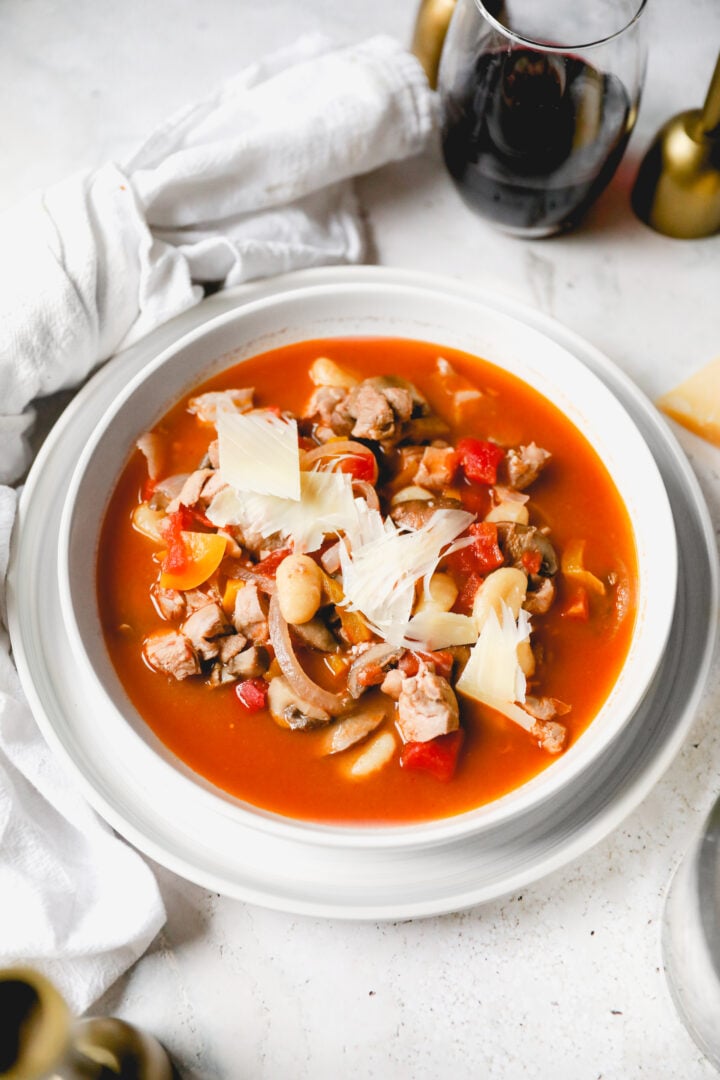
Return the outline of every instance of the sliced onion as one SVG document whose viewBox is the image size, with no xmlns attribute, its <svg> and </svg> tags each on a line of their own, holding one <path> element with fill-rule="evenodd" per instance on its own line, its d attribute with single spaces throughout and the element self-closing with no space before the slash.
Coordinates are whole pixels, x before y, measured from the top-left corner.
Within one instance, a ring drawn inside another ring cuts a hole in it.
<svg viewBox="0 0 720 1080">
<path fill-rule="evenodd" d="M 370 482 L 362 480 L 353 480 L 352 485 L 353 494 L 359 495 L 365 499 L 370 509 L 379 511 L 380 507 L 379 499 L 376 490 Z"/>
<path fill-rule="evenodd" d="M 378 475 L 377 461 L 372 451 L 362 443 L 353 440 L 335 439 L 323 445 L 305 453 L 302 458 L 302 469 L 308 471 L 317 468 L 331 470 L 345 460 L 352 458 L 372 459 L 373 465 L 373 483 L 377 481 Z"/>
<path fill-rule="evenodd" d="M 266 575 L 260 574 L 244 566 L 239 565 L 230 567 L 228 573 L 228 577 L 234 579 L 244 580 L 255 584 L 264 592 L 269 595 L 274 595 L 276 589 L 276 585 L 274 580 Z"/>
<path fill-rule="evenodd" d="M 347 700 L 343 697 L 326 691 L 311 679 L 302 668 L 293 649 L 288 625 L 281 613 L 276 593 L 270 598 L 268 621 L 270 639 L 279 665 L 288 682 L 302 700 L 334 716 L 338 716 L 347 709 Z"/>
</svg>

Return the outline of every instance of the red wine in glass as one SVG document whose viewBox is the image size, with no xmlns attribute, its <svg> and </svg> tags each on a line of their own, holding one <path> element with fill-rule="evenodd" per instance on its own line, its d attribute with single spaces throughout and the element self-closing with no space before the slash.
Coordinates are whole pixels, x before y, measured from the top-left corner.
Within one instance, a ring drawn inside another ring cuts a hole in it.
<svg viewBox="0 0 720 1080">
<path fill-rule="evenodd" d="M 508 231 L 528 236 L 548 235 L 574 225 L 610 180 L 621 158 L 630 132 L 630 99 L 621 81 L 614 75 L 604 74 L 577 57 L 520 47 L 481 53 L 456 92 L 445 94 L 442 142 L 446 165 L 466 203 Z"/>
</svg>

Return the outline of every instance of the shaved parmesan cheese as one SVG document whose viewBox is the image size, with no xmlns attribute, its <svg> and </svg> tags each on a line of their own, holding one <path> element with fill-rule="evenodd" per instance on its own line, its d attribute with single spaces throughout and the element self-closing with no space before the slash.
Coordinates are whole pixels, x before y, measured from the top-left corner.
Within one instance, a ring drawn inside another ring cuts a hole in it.
<svg viewBox="0 0 720 1080">
<path fill-rule="evenodd" d="M 297 422 L 282 420 L 270 411 L 257 410 L 248 414 L 222 411 L 217 414 L 217 425 L 219 444 L 219 471 L 222 478 L 236 491 L 249 492 L 285 499 L 299 500 L 301 496 Z"/>
<path fill-rule="evenodd" d="M 474 619 L 465 615 L 449 612 L 427 610 L 416 614 L 404 627 L 404 635 L 400 643 L 409 649 L 433 651 L 455 645 L 473 644 L 477 640 L 478 632 Z"/>
<path fill-rule="evenodd" d="M 265 538 L 278 534 L 292 539 L 295 553 L 310 552 L 319 549 L 325 535 L 342 531 L 348 521 L 354 522 L 357 513 L 356 502 L 368 507 L 364 500 L 353 498 L 352 480 L 349 474 L 304 472 L 300 476 L 301 498 L 298 500 L 248 492 L 239 493 L 229 487 L 219 492 L 211 502 L 206 512 L 208 519 L 218 526 L 236 525 L 248 533 Z"/>
<path fill-rule="evenodd" d="M 494 609 L 489 611 L 482 625 L 478 639 L 471 652 L 470 657 L 457 684 L 457 690 L 496 709 L 515 720 L 515 702 L 524 702 L 526 691 L 526 679 L 518 660 L 518 646 L 530 638 L 530 623 L 528 613 L 520 609 L 517 622 L 505 601 L 500 604 L 501 614 L 500 619 Z"/>
<path fill-rule="evenodd" d="M 421 529 L 402 532 L 389 518 L 383 522 L 381 514 L 366 509 L 365 513 L 358 513 L 357 526 L 346 529 L 346 540 L 341 544 L 340 555 L 346 606 L 348 610 L 362 613 L 379 635 L 392 644 L 401 642 L 414 603 L 416 581 L 431 577 L 440 559 L 467 541 L 457 539 L 473 520 L 473 515 L 461 510 L 438 510 Z"/>
</svg>

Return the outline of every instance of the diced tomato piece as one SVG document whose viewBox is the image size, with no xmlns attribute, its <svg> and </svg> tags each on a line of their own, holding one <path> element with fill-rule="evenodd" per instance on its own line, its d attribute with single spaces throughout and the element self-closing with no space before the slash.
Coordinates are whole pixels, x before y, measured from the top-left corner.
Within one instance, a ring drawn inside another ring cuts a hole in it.
<svg viewBox="0 0 720 1080">
<path fill-rule="evenodd" d="M 536 574 L 539 572 L 542 562 L 542 556 L 540 551 L 525 551 L 522 555 L 521 560 L 523 567 L 528 574 Z"/>
<path fill-rule="evenodd" d="M 460 729 L 425 742 L 406 742 L 401 750 L 400 759 L 401 766 L 408 769 L 427 772 L 442 782 L 451 780 L 456 770 L 459 753 L 464 737 L 464 731 Z"/>
<path fill-rule="evenodd" d="M 398 663 L 398 667 L 403 674 L 408 677 L 415 676 L 419 669 L 419 663 L 416 654 L 408 649 L 403 655 Z"/>
<path fill-rule="evenodd" d="M 487 485 L 479 485 L 469 482 L 460 487 L 460 497 L 465 509 L 481 518 L 484 517 L 490 508 L 490 494 Z"/>
<path fill-rule="evenodd" d="M 505 451 L 494 442 L 467 437 L 460 440 L 457 445 L 461 466 L 467 478 L 476 482 L 490 485 L 496 483 L 498 466 L 505 456 Z"/>
<path fill-rule="evenodd" d="M 291 554 L 291 550 L 289 549 L 279 549 L 272 552 L 254 566 L 254 571 L 269 577 L 274 577 L 280 564 L 287 556 Z"/>
<path fill-rule="evenodd" d="M 255 713 L 267 707 L 268 685 L 266 681 L 260 678 L 250 678 L 237 683 L 235 687 L 235 694 L 242 705 L 248 712 Z"/>
<path fill-rule="evenodd" d="M 408 650 L 404 654 L 398 664 L 399 668 L 405 676 L 413 676 L 417 674 L 420 661 L 432 665 L 436 673 L 442 677 L 449 678 L 452 670 L 454 659 L 451 653 L 445 650 L 439 651 L 415 652 Z"/>
<path fill-rule="evenodd" d="M 163 531 L 164 537 L 167 543 L 167 550 L 162 566 L 162 570 L 167 573 L 176 574 L 185 572 L 189 566 L 190 556 L 184 541 L 183 532 L 186 531 L 183 512 L 186 508 L 181 506 L 179 510 L 167 516 Z"/>
<path fill-rule="evenodd" d="M 561 609 L 561 615 L 566 618 L 572 619 L 578 621 L 588 621 L 589 617 L 589 601 L 587 591 L 582 588 L 576 590 L 570 598 Z"/>
<path fill-rule="evenodd" d="M 475 562 L 474 571 L 483 574 L 487 574 L 503 565 L 504 557 L 498 543 L 497 525 L 490 522 L 478 522 L 471 525 L 468 530 L 475 539 L 475 543 L 466 550 L 473 552 Z"/>
<path fill-rule="evenodd" d="M 473 537 L 473 543 L 467 545 L 447 557 L 447 564 L 461 577 L 475 574 L 483 577 L 504 564 L 504 557 L 498 543 L 497 535 L 497 526 L 491 522 L 477 522 L 469 526 L 468 531 L 469 535 Z"/>
<path fill-rule="evenodd" d="M 353 479 L 375 483 L 378 477 L 378 469 L 376 460 L 372 452 L 368 449 L 367 454 L 356 453 L 341 460 L 339 467 L 341 472 L 351 475 Z"/>
<path fill-rule="evenodd" d="M 452 671 L 454 660 L 453 654 L 445 650 L 439 651 L 425 652 L 418 654 L 424 661 L 433 665 L 435 669 L 436 674 L 444 678 L 448 679 Z"/>
<path fill-rule="evenodd" d="M 452 610 L 462 614 L 469 614 L 472 610 L 476 593 L 483 581 L 483 577 L 477 573 L 471 572 L 464 582 Z"/>
<path fill-rule="evenodd" d="M 189 507 L 181 503 L 176 513 L 180 516 L 183 523 L 182 528 L 186 531 L 196 531 L 198 524 L 214 530 L 217 527 L 207 517 L 202 511 L 195 507 Z"/>
</svg>

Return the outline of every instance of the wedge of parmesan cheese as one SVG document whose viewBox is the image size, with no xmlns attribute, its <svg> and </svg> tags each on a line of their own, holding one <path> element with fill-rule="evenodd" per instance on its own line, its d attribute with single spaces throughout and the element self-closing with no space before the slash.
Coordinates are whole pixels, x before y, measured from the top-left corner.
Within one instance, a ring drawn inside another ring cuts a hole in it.
<svg viewBox="0 0 720 1080">
<path fill-rule="evenodd" d="M 720 446 L 720 357 L 718 357 L 677 386 L 660 397 L 656 403 L 661 410 L 673 419 L 694 433 L 714 444 Z"/>
<path fill-rule="evenodd" d="M 286 421 L 267 410 L 256 410 L 249 413 L 220 411 L 217 416 L 217 427 L 219 443 L 219 471 L 222 478 L 236 491 L 249 492 L 286 499 L 299 500 L 301 496 L 299 452 L 297 424 L 295 420 Z"/>
<path fill-rule="evenodd" d="M 493 608 L 488 612 L 467 663 L 457 684 L 457 690 L 503 713 L 517 722 L 517 703 L 526 701 L 526 679 L 518 659 L 518 646 L 530 638 L 530 620 L 527 612 L 521 609 L 516 620 L 507 604 L 500 602 L 500 618 Z"/>
</svg>

